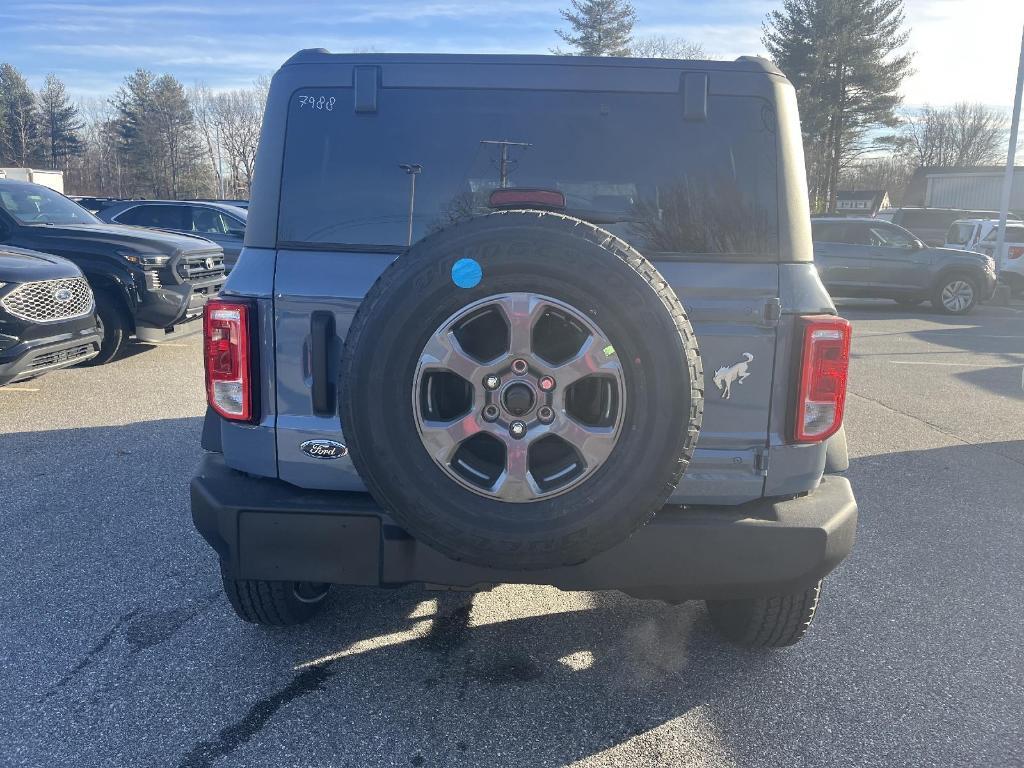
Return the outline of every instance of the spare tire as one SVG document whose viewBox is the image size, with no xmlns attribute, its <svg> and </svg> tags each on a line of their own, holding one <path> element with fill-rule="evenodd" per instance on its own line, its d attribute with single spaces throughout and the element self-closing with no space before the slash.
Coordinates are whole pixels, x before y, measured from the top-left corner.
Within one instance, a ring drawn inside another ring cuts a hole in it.
<svg viewBox="0 0 1024 768">
<path fill-rule="evenodd" d="M 346 338 L 341 391 L 341 423 L 354 465 L 377 501 L 415 538 L 454 559 L 501 569 L 529 570 L 579 563 L 627 538 L 664 504 L 691 460 L 702 418 L 703 373 L 695 337 L 678 297 L 650 262 L 622 240 L 577 218 L 533 211 L 506 211 L 468 220 L 424 238 L 386 268 L 360 305 Z"/>
</svg>

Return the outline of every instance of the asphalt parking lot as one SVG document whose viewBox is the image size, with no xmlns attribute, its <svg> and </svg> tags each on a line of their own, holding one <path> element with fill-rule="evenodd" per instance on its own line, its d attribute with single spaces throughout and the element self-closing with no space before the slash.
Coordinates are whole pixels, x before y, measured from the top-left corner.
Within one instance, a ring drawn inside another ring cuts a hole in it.
<svg viewBox="0 0 1024 768">
<path fill-rule="evenodd" d="M 329 610 L 304 627 L 272 631 L 238 622 L 220 591 L 214 554 L 191 528 L 186 479 L 197 462 L 203 400 L 199 339 L 145 349 L 104 368 L 63 371 L 0 390 L 0 595 L 0 764 L 7 766 L 541 766 L 702 765 L 717 766 L 1024 766 L 1024 592 L 1022 502 L 1024 498 L 1024 306 L 986 308 L 957 320 L 884 302 L 850 302 L 840 310 L 856 324 L 847 424 L 854 488 L 862 508 L 856 553 L 827 581 L 816 625 L 802 645 L 778 652 L 748 653 L 720 644 L 700 603 L 674 607 L 620 596 L 507 586 L 474 596 L 418 590 L 336 589 Z"/>
</svg>

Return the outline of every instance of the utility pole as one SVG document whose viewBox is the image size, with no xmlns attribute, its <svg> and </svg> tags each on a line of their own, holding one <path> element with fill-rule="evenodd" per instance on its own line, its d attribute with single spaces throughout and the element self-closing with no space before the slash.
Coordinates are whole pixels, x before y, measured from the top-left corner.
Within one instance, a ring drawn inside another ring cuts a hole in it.
<svg viewBox="0 0 1024 768">
<path fill-rule="evenodd" d="M 500 188 L 507 188 L 509 185 L 509 178 L 511 170 L 515 163 L 510 158 L 510 147 L 527 148 L 533 145 L 529 143 L 504 140 L 481 140 L 480 143 L 486 145 L 495 145 L 500 146 L 499 184 Z"/>
<path fill-rule="evenodd" d="M 1014 177 L 1016 147 L 1021 113 L 1022 91 L 1024 87 L 1024 31 L 1022 31 L 1021 46 L 1010 131 L 1007 160 L 1007 164 L 1004 175 L 1000 209 L 1000 216 L 997 234 L 995 253 L 997 261 L 997 269 L 1001 268 L 1003 249 L 1005 242 L 1005 234 Z"/>
<path fill-rule="evenodd" d="M 415 201 L 416 183 L 416 177 L 423 171 L 423 166 L 419 164 L 407 163 L 399 164 L 400 168 L 405 171 L 410 178 L 410 192 L 408 216 L 408 226 L 407 245 L 411 246 L 413 239 L 413 222 Z"/>
<path fill-rule="evenodd" d="M 218 191 L 218 199 L 225 199 L 223 177 L 223 170 L 221 154 L 221 146 L 219 132 L 219 124 L 215 124 L 215 135 L 217 170 L 216 174 Z"/>
</svg>

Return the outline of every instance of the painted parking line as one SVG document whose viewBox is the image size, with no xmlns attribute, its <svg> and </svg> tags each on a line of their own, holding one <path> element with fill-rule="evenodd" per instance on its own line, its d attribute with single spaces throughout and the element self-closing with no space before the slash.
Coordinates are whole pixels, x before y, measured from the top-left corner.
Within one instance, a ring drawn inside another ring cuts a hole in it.
<svg viewBox="0 0 1024 768">
<path fill-rule="evenodd" d="M 40 388 L 19 387 L 15 387 L 8 386 L 4 387 L 0 387 L 0 393 L 9 392 L 38 392 Z"/>
<path fill-rule="evenodd" d="M 978 362 L 972 363 L 962 363 L 930 361 L 911 361 L 889 360 L 890 363 L 898 365 L 929 365 L 936 366 L 959 367 L 989 368 L 998 367 L 1018 367 L 1016 366 L 988 366 L 983 363 Z"/>
</svg>

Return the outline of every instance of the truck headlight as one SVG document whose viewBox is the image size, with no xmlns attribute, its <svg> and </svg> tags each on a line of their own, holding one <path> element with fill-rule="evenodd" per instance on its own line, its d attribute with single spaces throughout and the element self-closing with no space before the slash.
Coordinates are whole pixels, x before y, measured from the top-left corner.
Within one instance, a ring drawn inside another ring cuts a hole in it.
<svg viewBox="0 0 1024 768">
<path fill-rule="evenodd" d="M 144 267 L 157 268 L 165 266 L 168 262 L 170 257 L 165 255 L 159 255 L 139 254 L 132 251 L 122 250 L 118 250 L 117 253 L 131 263 L 139 265 Z"/>
</svg>

